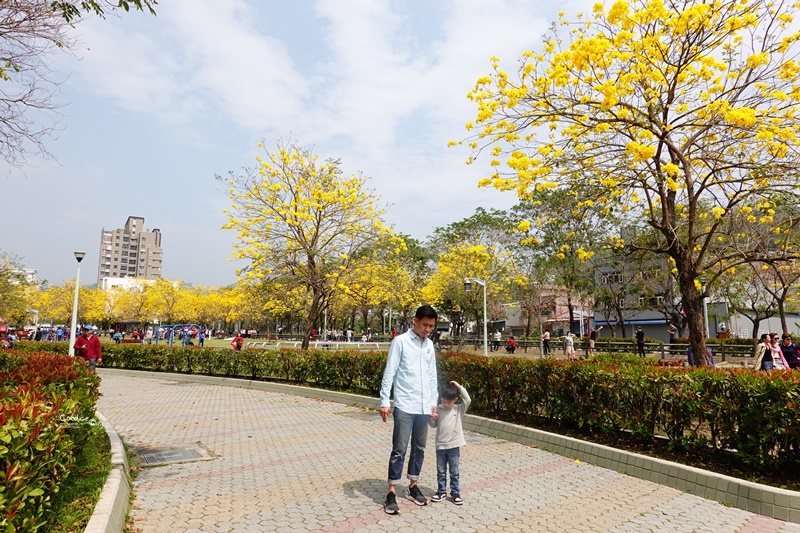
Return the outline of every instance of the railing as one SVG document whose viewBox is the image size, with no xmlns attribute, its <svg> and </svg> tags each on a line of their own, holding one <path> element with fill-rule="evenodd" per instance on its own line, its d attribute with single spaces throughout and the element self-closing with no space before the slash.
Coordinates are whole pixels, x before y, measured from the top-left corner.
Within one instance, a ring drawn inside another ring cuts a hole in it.
<svg viewBox="0 0 800 533">
<path fill-rule="evenodd" d="M 729 361 L 735 363 L 744 363 L 752 360 L 755 347 L 751 344 L 710 344 L 709 346 L 716 361 Z M 332 350 L 388 350 L 389 342 L 384 340 L 364 342 L 331 341 L 315 340 L 310 342 L 309 347 Z M 644 342 L 645 353 L 651 356 L 655 355 L 663 359 L 681 359 L 687 356 L 688 343 L 674 343 Z M 595 345 L 595 351 L 605 353 L 637 353 L 636 342 L 631 340 L 620 340 L 612 338 L 598 338 Z M 458 338 L 452 337 L 438 341 L 437 349 L 446 351 L 465 349 L 481 352 L 483 348 L 483 337 Z M 250 341 L 245 343 L 244 348 L 265 349 L 297 348 L 302 345 L 302 340 L 297 337 L 287 335 L 277 339 Z M 516 354 L 541 355 L 541 345 L 539 339 L 518 339 Z M 577 354 L 588 354 L 589 339 L 575 337 L 573 343 Z M 556 338 L 549 341 L 550 353 L 556 355 L 564 353 L 564 338 Z M 505 338 L 501 343 L 498 354 L 505 354 Z M 489 345 L 490 349 L 492 345 L 491 339 Z"/>
<path fill-rule="evenodd" d="M 333 350 L 374 350 L 379 351 L 388 349 L 390 342 L 364 342 L 326 341 L 318 340 L 309 342 L 309 347 L 320 349 Z M 290 348 L 295 349 L 302 346 L 302 341 L 293 339 L 280 339 L 278 340 L 249 342 L 245 343 L 244 348 L 257 349 L 266 349 L 279 350 L 283 348 Z"/>
</svg>

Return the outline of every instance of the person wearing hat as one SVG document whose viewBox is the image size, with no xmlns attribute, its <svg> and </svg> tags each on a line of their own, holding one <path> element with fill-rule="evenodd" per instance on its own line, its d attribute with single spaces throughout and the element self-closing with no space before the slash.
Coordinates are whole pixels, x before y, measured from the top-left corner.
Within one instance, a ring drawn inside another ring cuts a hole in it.
<svg viewBox="0 0 800 533">
<path fill-rule="evenodd" d="M 85 358 L 89 364 L 90 371 L 95 373 L 95 367 L 97 362 L 101 361 L 102 357 L 102 352 L 100 342 L 97 336 L 93 335 L 93 329 L 91 325 L 84 326 L 84 333 L 78 337 L 74 345 L 75 350 L 78 356 Z"/>
</svg>

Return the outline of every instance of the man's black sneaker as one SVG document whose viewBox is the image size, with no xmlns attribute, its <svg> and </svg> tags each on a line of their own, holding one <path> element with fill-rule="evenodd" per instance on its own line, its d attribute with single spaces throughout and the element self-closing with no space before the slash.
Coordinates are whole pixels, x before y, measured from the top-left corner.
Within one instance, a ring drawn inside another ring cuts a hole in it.
<svg viewBox="0 0 800 533">
<path fill-rule="evenodd" d="M 431 501 L 434 502 L 439 502 L 443 501 L 447 499 L 446 493 L 437 493 L 431 496 Z"/>
<path fill-rule="evenodd" d="M 463 501 L 459 494 L 451 494 L 451 501 L 456 505 L 462 505 Z"/>
<path fill-rule="evenodd" d="M 426 497 L 422 493 L 418 486 L 414 484 L 414 486 L 409 487 L 409 498 L 416 504 L 420 506 L 425 506 L 428 502 Z"/>
<path fill-rule="evenodd" d="M 384 507 L 384 509 L 387 514 L 394 515 L 399 514 L 399 507 L 396 500 L 396 496 L 394 492 L 389 492 L 386 497 Z"/>
</svg>

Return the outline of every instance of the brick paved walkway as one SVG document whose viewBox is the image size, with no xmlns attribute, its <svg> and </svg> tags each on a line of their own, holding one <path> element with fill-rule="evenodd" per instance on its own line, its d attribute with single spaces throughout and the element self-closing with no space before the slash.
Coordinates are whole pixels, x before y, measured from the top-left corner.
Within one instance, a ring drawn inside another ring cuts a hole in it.
<svg viewBox="0 0 800 533">
<path fill-rule="evenodd" d="M 461 459 L 463 507 L 444 502 L 421 507 L 399 498 L 401 515 L 389 516 L 382 511 L 392 426 L 381 422 L 378 413 L 340 404 L 274 393 L 176 381 L 110 375 L 100 370 L 102 394 L 98 406 L 127 444 L 144 449 L 196 449 L 214 454 L 215 459 L 145 468 L 134 482 L 135 502 L 132 515 L 140 532 L 220 532 L 313 531 L 336 532 L 366 531 L 641 532 L 800 532 L 800 526 L 749 513 L 672 489 L 536 449 L 468 432 Z M 428 496 L 436 489 L 435 457 L 431 430 L 420 486 Z"/>
</svg>

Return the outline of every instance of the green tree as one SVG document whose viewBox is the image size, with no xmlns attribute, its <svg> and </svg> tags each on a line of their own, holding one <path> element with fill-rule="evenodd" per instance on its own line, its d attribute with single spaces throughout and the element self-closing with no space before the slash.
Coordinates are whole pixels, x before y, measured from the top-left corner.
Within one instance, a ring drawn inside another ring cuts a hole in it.
<svg viewBox="0 0 800 533">
<path fill-rule="evenodd" d="M 18 259 L 0 250 L 0 316 L 10 321 L 13 326 L 27 324 L 32 306 L 32 288 L 27 282 Z"/>
</svg>

